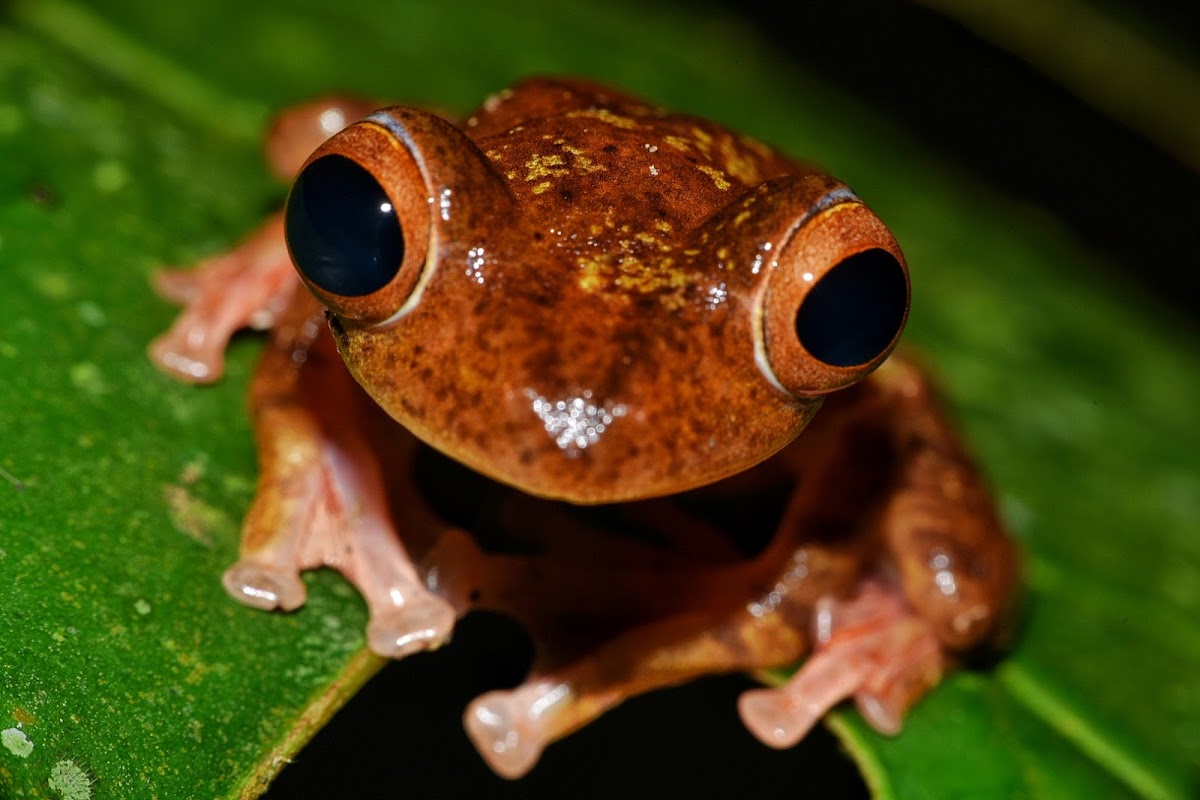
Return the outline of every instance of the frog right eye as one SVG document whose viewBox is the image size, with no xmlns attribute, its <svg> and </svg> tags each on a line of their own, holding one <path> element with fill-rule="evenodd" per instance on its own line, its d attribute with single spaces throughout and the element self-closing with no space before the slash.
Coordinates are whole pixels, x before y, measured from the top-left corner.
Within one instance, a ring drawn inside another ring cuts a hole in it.
<svg viewBox="0 0 1200 800">
<path fill-rule="evenodd" d="M 808 291 L 796 314 L 796 333 L 803 348 L 820 361 L 835 367 L 850 368 L 871 362 L 889 350 L 903 325 L 908 305 L 908 282 L 902 266 L 892 254 L 881 248 L 871 248 L 844 258 L 831 269 Z"/>
<path fill-rule="evenodd" d="M 344 130 L 324 143 L 301 169 L 293 185 L 285 210 L 285 236 L 294 265 L 307 286 L 341 319 L 366 324 L 382 323 L 403 312 L 418 287 L 429 242 L 431 222 L 426 184 L 414 158 L 390 130 L 366 120 Z"/>
<path fill-rule="evenodd" d="M 897 243 L 882 222 L 848 191 L 840 188 L 820 199 L 780 248 L 766 279 L 766 290 L 761 300 L 761 348 L 758 352 L 760 368 L 776 386 L 797 397 L 816 397 L 860 381 L 883 362 L 896 345 L 908 315 L 910 292 L 908 272 Z"/>
</svg>

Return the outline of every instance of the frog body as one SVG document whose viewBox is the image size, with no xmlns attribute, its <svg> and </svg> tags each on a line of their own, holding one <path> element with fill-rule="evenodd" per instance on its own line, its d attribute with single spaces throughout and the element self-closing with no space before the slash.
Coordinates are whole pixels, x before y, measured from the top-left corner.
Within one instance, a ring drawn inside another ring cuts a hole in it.
<svg viewBox="0 0 1200 800">
<path fill-rule="evenodd" d="M 907 317 L 909 289 L 904 255 L 887 229 L 844 183 L 711 122 L 669 112 L 591 82 L 535 78 L 498 93 L 459 126 L 424 110 L 341 99 L 321 101 L 281 117 L 268 148 L 277 172 L 298 174 L 286 208 L 235 250 L 188 273 L 165 273 L 158 288 L 188 308 L 150 351 L 157 364 L 185 380 L 214 380 L 228 336 L 243 324 L 273 328 L 273 338 L 250 392 L 263 477 L 243 531 L 242 558 L 224 577 L 231 594 L 254 606 L 292 610 L 304 602 L 299 570 L 334 565 L 361 589 L 371 611 L 371 649 L 397 657 L 444 642 L 459 615 L 479 606 L 511 613 L 527 625 L 539 648 L 532 677 L 516 690 L 486 694 L 466 711 L 467 730 L 495 770 L 516 777 L 532 767 L 544 746 L 629 695 L 710 672 L 781 666 L 812 654 L 787 686 L 746 693 L 739 707 L 752 732 L 776 747 L 793 743 L 836 701 L 852 695 L 876 727 L 896 731 L 904 712 L 963 651 L 998 641 L 1007 629 L 1017 582 L 1016 556 L 979 477 L 915 366 L 890 355 Z M 498 518 L 479 524 L 432 501 L 421 485 L 431 448 L 489 479 L 445 481 L 475 496 L 452 496 L 449 506 L 485 507 Z M 758 549 L 740 546 L 739 506 L 762 528 Z M 483 528 L 520 543 L 521 555 L 495 551 Z M 599 514 L 576 514 L 577 505 L 599 505 Z M 769 496 L 779 512 L 754 512 Z"/>
</svg>

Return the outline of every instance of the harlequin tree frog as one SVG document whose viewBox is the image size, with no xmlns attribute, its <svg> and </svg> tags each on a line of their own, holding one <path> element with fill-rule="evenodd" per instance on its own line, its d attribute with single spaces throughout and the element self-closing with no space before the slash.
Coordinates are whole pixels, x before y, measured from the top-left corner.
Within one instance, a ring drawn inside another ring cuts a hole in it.
<svg viewBox="0 0 1200 800">
<path fill-rule="evenodd" d="M 272 131 L 268 152 L 278 173 L 295 178 L 286 207 L 237 248 L 191 271 L 162 273 L 157 287 L 187 308 L 151 350 L 155 363 L 185 381 L 215 381 L 230 334 L 242 326 L 271 327 L 274 335 L 250 390 L 262 479 L 244 526 L 240 560 L 223 577 L 232 596 L 259 608 L 297 609 L 306 599 L 299 571 L 332 565 L 357 586 L 369 605 L 368 642 L 377 653 L 397 657 L 444 643 L 459 616 L 476 607 L 506 611 L 528 626 L 538 652 L 525 684 L 478 698 L 464 715 L 468 732 L 496 772 L 516 777 L 534 765 L 544 746 L 631 695 L 712 672 L 765 669 L 808 659 L 786 685 L 747 692 L 738 707 L 750 731 L 772 746 L 790 746 L 839 700 L 853 697 L 871 724 L 889 733 L 962 652 L 997 641 L 1009 626 L 1018 560 L 981 480 L 914 364 L 890 355 L 906 322 L 910 296 L 907 263 L 889 230 L 844 183 L 717 124 L 664 110 L 608 88 L 576 80 L 530 79 L 495 95 L 460 125 L 418 108 L 329 99 L 286 113 Z"/>
</svg>

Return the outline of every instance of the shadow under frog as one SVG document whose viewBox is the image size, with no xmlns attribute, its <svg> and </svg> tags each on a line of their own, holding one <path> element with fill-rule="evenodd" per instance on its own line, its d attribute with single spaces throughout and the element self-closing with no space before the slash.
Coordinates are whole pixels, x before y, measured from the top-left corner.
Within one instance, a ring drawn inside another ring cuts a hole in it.
<svg viewBox="0 0 1200 800">
<path fill-rule="evenodd" d="M 357 586 L 369 606 L 368 645 L 394 658 L 444 643 L 459 616 L 476 607 L 511 613 L 531 631 L 537 655 L 525 684 L 477 698 L 464 714 L 468 733 L 496 772 L 514 778 L 531 769 L 545 746 L 633 694 L 714 672 L 765 669 L 807 659 L 789 683 L 744 693 L 738 707 L 749 730 L 772 747 L 791 746 L 834 704 L 852 697 L 873 727 L 896 733 L 906 711 L 966 651 L 997 643 L 1010 626 L 1019 562 L 986 488 L 915 365 L 891 354 L 908 315 L 909 279 L 903 255 L 886 227 L 842 182 L 711 122 L 659 109 L 621 93 L 582 81 L 538 78 L 501 91 L 459 126 L 421 109 L 331 98 L 285 113 L 272 130 L 267 153 L 277 173 L 295 181 L 286 207 L 235 249 L 188 272 L 162 272 L 156 288 L 186 307 L 171 329 L 150 347 L 155 364 L 185 381 L 216 381 L 230 334 L 242 327 L 271 328 L 271 341 L 250 391 L 262 478 L 244 526 L 240 560 L 224 576 L 229 592 L 251 606 L 292 610 L 305 602 L 299 571 L 331 565 Z M 442 471 L 433 451 L 476 471 L 477 477 Z"/>
</svg>

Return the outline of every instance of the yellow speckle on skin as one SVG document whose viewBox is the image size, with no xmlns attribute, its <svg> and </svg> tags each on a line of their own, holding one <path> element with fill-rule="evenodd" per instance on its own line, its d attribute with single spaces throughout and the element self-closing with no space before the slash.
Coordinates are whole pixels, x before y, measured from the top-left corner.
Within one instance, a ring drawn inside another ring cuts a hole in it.
<svg viewBox="0 0 1200 800">
<path fill-rule="evenodd" d="M 495 149 L 490 149 L 485 152 L 485 156 L 490 160 L 494 162 L 498 162 L 502 159 L 503 155 L 502 153 Z"/>
<path fill-rule="evenodd" d="M 587 173 L 602 171 L 606 169 L 603 165 L 598 164 L 588 156 L 585 150 L 581 148 L 567 144 L 561 139 L 555 142 L 562 147 L 560 148 L 572 156 L 572 168 Z"/>
<path fill-rule="evenodd" d="M 552 184 L 548 181 L 544 181 L 534 186 L 531 190 L 533 194 L 541 194 L 549 190 Z"/>
<path fill-rule="evenodd" d="M 664 233 L 670 233 L 672 229 L 672 224 L 666 221 L 660 220 L 654 225 L 658 230 Z"/>
<path fill-rule="evenodd" d="M 765 160 L 773 157 L 774 153 L 772 149 L 762 142 L 748 135 L 744 135 L 739 138 L 741 144 L 745 147 L 755 152 L 761 158 Z"/>
<path fill-rule="evenodd" d="M 569 169 L 564 165 L 564 161 L 561 155 L 555 154 L 540 155 L 535 153 L 525 164 L 527 172 L 524 178 L 526 182 L 542 179 L 548 177 L 557 177 L 569 173 Z"/>
<path fill-rule="evenodd" d="M 733 223 L 734 227 L 740 226 L 742 224 L 751 217 L 751 212 L 748 210 L 743 210 L 734 218 Z"/>
<path fill-rule="evenodd" d="M 656 257 L 645 259 L 633 254 L 626 253 L 618 256 L 607 254 L 580 258 L 577 263 L 581 270 L 578 284 L 583 291 L 590 293 L 607 293 L 616 297 L 633 294 L 657 294 L 665 307 L 673 310 L 683 304 L 681 289 L 689 282 L 682 269 L 675 266 L 673 259 Z"/>
<path fill-rule="evenodd" d="M 728 190 L 732 184 L 725 173 L 718 169 L 709 165 L 699 164 L 696 168 L 709 176 L 719 190 L 724 191 Z"/>
<path fill-rule="evenodd" d="M 606 109 L 585 109 L 577 111 L 571 112 L 566 116 L 573 117 L 579 117 L 592 118 L 619 128 L 631 130 L 637 128 L 638 124 L 636 120 L 616 114 Z"/>
<path fill-rule="evenodd" d="M 675 149 L 684 152 L 688 152 L 692 147 L 692 142 L 686 138 L 675 135 L 667 135 L 662 138 L 664 142 Z"/>
<path fill-rule="evenodd" d="M 747 186 L 753 186 L 762 182 L 762 176 L 756 159 L 737 147 L 733 138 L 728 136 L 722 138 L 719 144 L 720 157 L 725 171 Z"/>
</svg>

